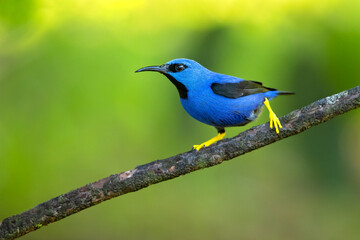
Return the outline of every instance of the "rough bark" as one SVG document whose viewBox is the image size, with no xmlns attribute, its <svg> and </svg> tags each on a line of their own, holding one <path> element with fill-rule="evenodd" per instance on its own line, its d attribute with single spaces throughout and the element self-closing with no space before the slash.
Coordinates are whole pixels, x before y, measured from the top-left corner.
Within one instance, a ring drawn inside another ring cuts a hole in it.
<svg viewBox="0 0 360 240">
<path fill-rule="evenodd" d="M 13 239 L 40 228 L 50 223 L 54 222 L 109 199 L 145 188 L 150 185 L 174 178 L 194 171 L 213 166 L 259 148 L 288 137 L 302 132 L 314 126 L 327 121 L 338 115 L 345 113 L 360 106 L 360 86 L 353 88 L 317 101 L 300 109 L 294 111 L 280 118 L 283 127 L 280 132 L 280 134 L 276 134 L 274 130 L 269 128 L 269 123 L 267 123 L 254 127 L 230 139 L 223 140 L 207 148 L 203 149 L 198 152 L 194 151 L 187 152 L 162 160 L 157 160 L 122 173 L 113 175 L 56 197 L 20 214 L 11 216 L 0 222 L 0 239 Z"/>
</svg>

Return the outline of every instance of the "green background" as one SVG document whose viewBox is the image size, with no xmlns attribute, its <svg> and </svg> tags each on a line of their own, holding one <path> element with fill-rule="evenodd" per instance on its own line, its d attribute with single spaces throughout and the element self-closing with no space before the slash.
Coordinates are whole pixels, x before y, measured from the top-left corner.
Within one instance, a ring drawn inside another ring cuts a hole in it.
<svg viewBox="0 0 360 240">
<path fill-rule="evenodd" d="M 98 179 L 189 150 L 193 146 L 215 136 L 216 130 L 189 117 L 181 106 L 176 88 L 163 75 L 152 73 L 134 74 L 135 70 L 144 66 L 162 64 L 172 59 L 182 57 L 194 59 L 214 71 L 262 82 L 267 86 L 295 92 L 297 95 L 280 97 L 272 101 L 273 110 L 280 116 L 324 97 L 358 85 L 360 81 L 360 0 L 311 1 L 307 0 L 202 1 L 198 0 L 169 1 L 71 0 L 54 1 L 46 0 L 0 0 L 0 219 L 27 210 L 44 201 Z M 303 133 L 209 169 L 203 170 L 108 201 L 26 235 L 23 239 L 293 239 L 360 239 L 360 113 L 355 110 Z M 228 129 L 228 137 L 267 121 L 266 109 L 257 121 L 244 127 Z"/>
</svg>

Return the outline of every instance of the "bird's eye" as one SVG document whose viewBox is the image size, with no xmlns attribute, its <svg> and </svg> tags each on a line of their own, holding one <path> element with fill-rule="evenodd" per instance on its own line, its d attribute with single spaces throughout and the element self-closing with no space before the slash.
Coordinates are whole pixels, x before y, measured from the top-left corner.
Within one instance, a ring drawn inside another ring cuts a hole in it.
<svg viewBox="0 0 360 240">
<path fill-rule="evenodd" d="M 181 64 L 177 64 L 175 67 L 176 72 L 179 72 L 184 70 L 185 69 L 185 65 Z"/>
<path fill-rule="evenodd" d="M 169 70 L 172 72 L 180 72 L 186 69 L 187 67 L 186 65 L 182 64 L 172 64 L 169 66 Z"/>
</svg>

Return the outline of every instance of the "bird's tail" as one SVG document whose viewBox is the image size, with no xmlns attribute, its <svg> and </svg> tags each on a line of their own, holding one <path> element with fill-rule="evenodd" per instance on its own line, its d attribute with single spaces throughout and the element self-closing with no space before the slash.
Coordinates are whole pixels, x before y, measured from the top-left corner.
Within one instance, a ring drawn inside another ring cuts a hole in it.
<svg viewBox="0 0 360 240">
<path fill-rule="evenodd" d="M 277 91 L 277 94 L 280 95 L 294 95 L 295 93 L 294 92 L 286 91 Z"/>
</svg>

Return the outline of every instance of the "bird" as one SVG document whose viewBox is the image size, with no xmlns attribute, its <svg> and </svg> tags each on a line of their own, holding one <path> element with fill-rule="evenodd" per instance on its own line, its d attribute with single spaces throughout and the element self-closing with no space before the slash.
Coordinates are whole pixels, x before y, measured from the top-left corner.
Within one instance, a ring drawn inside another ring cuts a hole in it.
<svg viewBox="0 0 360 240">
<path fill-rule="evenodd" d="M 214 126 L 218 130 L 218 135 L 203 143 L 197 145 L 193 145 L 193 149 L 198 151 L 224 138 L 225 134 L 225 128 L 230 127 L 243 126 L 255 120 L 259 115 L 263 106 L 269 110 L 270 126 L 271 130 L 274 126 L 277 134 L 282 126 L 278 118 L 271 107 L 269 101 L 279 95 L 290 95 L 295 93 L 287 91 L 278 91 L 277 89 L 263 86 L 261 82 L 248 80 L 211 71 L 194 60 L 183 58 L 178 58 L 161 65 L 149 66 L 138 69 L 134 73 L 151 71 L 160 73 L 167 77 L 177 89 L 179 94 L 181 103 L 186 112 L 195 119 L 210 126 Z"/>
</svg>

